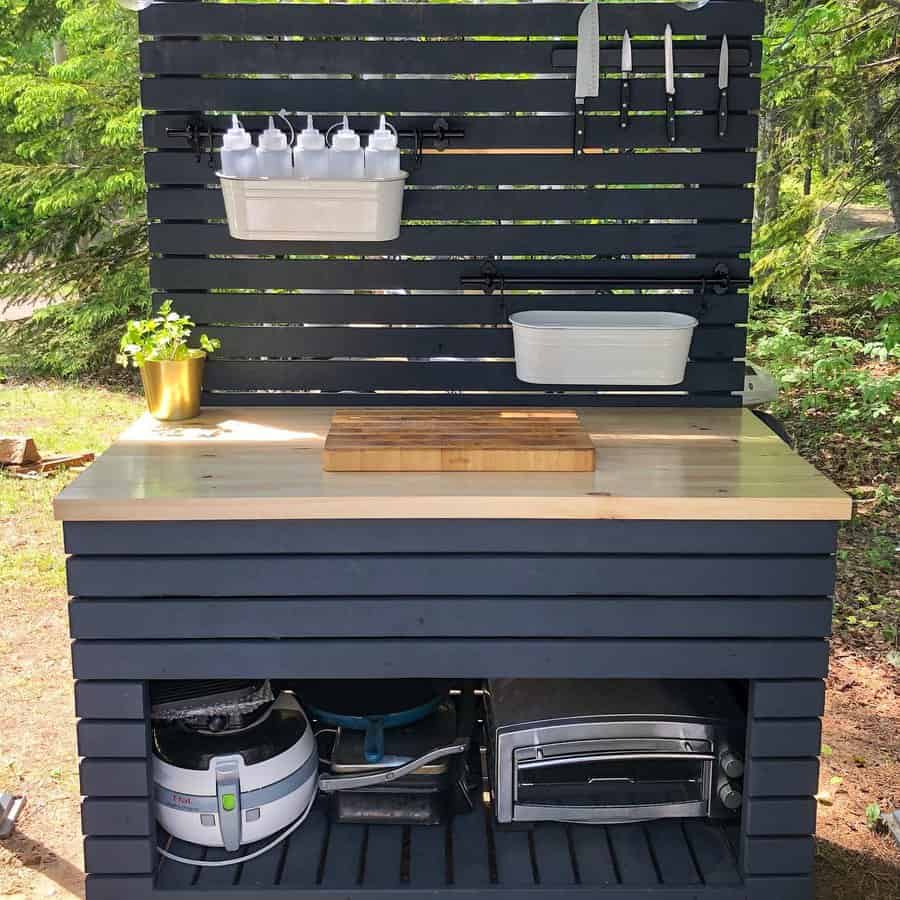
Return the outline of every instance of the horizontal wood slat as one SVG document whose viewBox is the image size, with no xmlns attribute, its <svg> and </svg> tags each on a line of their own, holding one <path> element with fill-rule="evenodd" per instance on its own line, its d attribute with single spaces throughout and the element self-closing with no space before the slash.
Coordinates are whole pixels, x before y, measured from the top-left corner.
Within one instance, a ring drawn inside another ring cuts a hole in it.
<svg viewBox="0 0 900 900">
<path fill-rule="evenodd" d="M 494 190 L 406 190 L 404 197 L 404 220 L 458 221 L 473 220 L 544 220 L 633 219 L 740 220 L 752 217 L 753 191 L 743 188 L 668 189 Z M 216 188 L 151 188 L 148 193 L 148 213 L 151 218 L 174 220 L 225 219 L 225 208 L 221 191 Z"/>
<path fill-rule="evenodd" d="M 96 797 L 149 797 L 150 789 L 149 765 L 145 759 L 92 758 L 83 759 L 79 765 L 81 795 Z M 117 749 L 111 745 L 106 752 L 112 753 Z"/>
<path fill-rule="evenodd" d="M 347 254 L 369 255 L 388 253 L 402 255 L 477 256 L 488 246 L 497 254 L 510 255 L 549 254 L 557 255 L 691 253 L 700 245 L 709 253 L 724 256 L 740 254 L 749 245 L 751 224 L 647 224 L 611 225 L 431 225 L 402 227 L 398 239 L 382 244 L 347 241 L 341 243 L 341 251 Z M 187 255 L 265 254 L 280 253 L 322 254 L 334 251 L 334 241 L 251 241 L 232 238 L 225 224 L 181 224 L 161 223 L 150 225 L 150 251 L 156 253 Z"/>
<path fill-rule="evenodd" d="M 819 760 L 815 758 L 801 759 L 775 759 L 756 758 L 751 759 L 744 776 L 744 794 L 751 797 L 812 796 L 818 791 Z"/>
<path fill-rule="evenodd" d="M 394 115 L 422 115 L 442 113 L 455 116 L 467 113 L 571 113 L 574 86 L 571 78 L 483 79 L 321 79 L 169 76 L 144 79 L 141 83 L 141 99 L 144 110 L 171 111 L 225 111 L 275 113 L 282 109 L 340 116 L 343 110 L 354 114 L 375 114 L 384 109 Z M 715 78 L 680 78 L 676 104 L 678 113 L 714 109 L 717 87 Z M 736 76 L 729 86 L 729 108 L 736 112 L 755 111 L 759 104 L 759 80 Z M 634 79 L 633 96 L 637 111 L 660 110 L 666 105 L 662 78 Z M 620 85 L 617 79 L 602 79 L 597 96 L 586 103 L 586 113 L 615 111 L 620 101 Z"/>
<path fill-rule="evenodd" d="M 824 713 L 825 703 L 825 683 L 819 680 L 785 682 L 779 681 L 756 681 L 751 687 L 751 706 L 754 718 L 791 718 L 820 716 Z"/>
<path fill-rule="evenodd" d="M 754 798 L 747 804 L 744 814 L 744 829 L 746 834 L 751 836 L 774 835 L 807 835 L 815 832 L 816 814 L 816 801 L 812 795 L 798 796 L 783 798 Z"/>
<path fill-rule="evenodd" d="M 92 874 L 135 874 L 152 873 L 155 869 L 158 857 L 154 838 L 141 837 L 89 836 L 84 839 L 84 859 L 86 872 Z"/>
<path fill-rule="evenodd" d="M 201 543 L 205 555 L 263 554 L 478 553 L 590 553 L 602 548 L 605 553 L 628 555 L 649 553 L 727 555 L 830 555 L 835 550 L 836 524 L 830 522 L 726 521 L 708 522 L 588 520 L 466 519 L 447 520 L 409 519 L 381 520 L 376 528 L 366 519 L 339 520 L 107 522 L 63 522 L 66 553 L 81 555 L 192 555 Z"/>
<path fill-rule="evenodd" d="M 209 39 L 201 41 L 172 39 L 164 41 L 144 41 L 140 47 L 141 71 L 146 74 L 179 75 L 248 74 L 401 74 L 552 73 L 555 69 L 575 67 L 575 46 L 554 41 L 421 41 L 360 40 L 242 41 Z M 676 74 L 719 71 L 719 44 L 715 41 L 679 41 L 674 52 Z M 634 73 L 665 71 L 663 41 L 635 40 L 632 45 Z M 731 72 L 747 71 L 751 66 L 750 44 L 732 36 L 728 50 Z M 620 71 L 621 42 L 600 41 L 598 56 L 600 70 Z"/>
<path fill-rule="evenodd" d="M 339 324 L 352 323 L 399 325 L 506 325 L 510 314 L 518 311 L 537 308 L 545 310 L 638 310 L 679 312 L 693 316 L 704 326 L 746 322 L 748 309 L 747 295 L 651 294 L 453 294 L 445 295 L 423 294 L 316 294 L 192 293 L 168 292 L 152 296 L 155 309 L 167 298 L 173 299 L 176 309 L 188 315 L 198 324 L 229 323 Z"/>
<path fill-rule="evenodd" d="M 514 362 L 453 361 L 411 361 L 407 362 L 338 360 L 224 360 L 210 359 L 205 366 L 204 387 L 210 391 L 239 391 L 248 389 L 282 391 L 319 390 L 323 391 L 384 390 L 426 391 L 469 390 L 536 393 L 546 389 L 559 390 L 558 386 L 529 384 L 516 379 Z M 682 383 L 666 387 L 671 391 L 705 392 L 739 390 L 744 384 L 744 364 L 736 362 L 689 361 Z M 603 385 L 565 385 L 566 392 L 603 390 Z M 606 388 L 621 392 L 647 390 L 643 385 L 617 385 Z"/>
<path fill-rule="evenodd" d="M 338 259 L 323 260 L 155 258 L 150 261 L 150 278 L 152 286 L 159 290 L 207 290 L 211 289 L 248 290 L 288 289 L 293 290 L 458 290 L 462 276 L 479 276 L 484 264 L 480 261 L 402 261 Z M 502 261 L 495 264 L 498 272 L 535 278 L 535 288 L 541 287 L 539 277 L 562 275 L 662 279 L 710 277 L 719 263 L 726 265 L 732 278 L 745 278 L 749 272 L 749 260 L 723 257 L 693 259 L 680 259 L 584 261 Z"/>
<path fill-rule="evenodd" d="M 78 682 L 75 686 L 75 710 L 78 717 L 88 719 L 96 718 L 113 719 L 143 719 L 149 711 L 149 700 L 144 682 Z"/>
<path fill-rule="evenodd" d="M 828 649 L 823 641 L 783 640 L 543 640 L 422 639 L 412 640 L 280 640 L 260 641 L 76 641 L 73 645 L 73 661 L 76 678 L 156 677 L 177 678 L 234 678 L 257 677 L 261 671 L 274 678 L 334 676 L 336 658 L 341 660 L 341 677 L 647 677 L 647 656 L 653 659 L 653 673 L 662 678 L 753 678 L 768 674 L 789 677 L 825 673 Z"/>
<path fill-rule="evenodd" d="M 88 797 L 82 801 L 81 813 L 82 833 L 86 835 L 129 836 L 141 836 L 155 834 L 155 819 L 151 802 L 147 799 L 102 798 Z"/>
<path fill-rule="evenodd" d="M 771 875 L 804 874 L 812 872 L 814 859 L 814 839 L 810 836 L 794 837 L 759 837 L 747 839 L 743 842 L 743 851 L 742 858 L 745 875 Z M 812 886 L 807 882 L 801 897 L 810 897 Z M 780 893 L 769 895 L 779 900 L 786 895 Z M 759 893 L 761 898 L 766 895 Z"/>
<path fill-rule="evenodd" d="M 364 5 L 264 4 L 226 4 L 172 3 L 153 5 L 139 13 L 141 34 L 166 36 L 218 34 L 253 35 L 289 35 L 418 36 L 453 37 L 461 35 L 512 36 L 575 35 L 580 8 L 570 3 L 518 4 L 513 12 L 508 4 L 442 4 Z M 669 22 L 675 32 L 695 34 L 760 34 L 764 26 L 763 4 L 730 0 L 714 0 L 701 10 L 689 11 L 669 3 L 605 4 L 602 13 L 602 32 L 616 35 L 640 22 L 641 33 L 660 33 Z"/>
<path fill-rule="evenodd" d="M 400 554 L 356 556 L 245 556 L 71 557 L 68 561 L 69 590 L 72 595 L 101 597 L 266 596 L 422 596 L 424 584 L 433 596 L 556 596 L 595 595 L 600 588 L 606 593 L 633 596 L 826 596 L 833 588 L 834 560 L 829 558 L 764 557 L 568 556 L 562 564 L 558 556 L 487 555 L 409 556 Z"/>
<path fill-rule="evenodd" d="M 422 167 L 410 173 L 409 183 L 419 185 L 451 185 L 612 184 L 692 184 L 718 186 L 739 186 L 750 183 L 755 178 L 755 153 L 726 151 L 713 154 L 698 152 L 672 152 L 658 153 L 607 153 L 575 158 L 568 154 L 430 154 Z M 215 166 L 211 168 L 206 157 L 199 160 L 188 150 L 180 152 L 162 151 L 145 154 L 146 181 L 152 184 L 218 184 Z"/>
<path fill-rule="evenodd" d="M 120 758 L 146 758 L 150 751 L 150 738 L 147 720 L 133 721 L 93 720 L 83 719 L 77 723 L 78 751 L 79 755 L 85 757 L 105 757 L 114 754 Z"/>
<path fill-rule="evenodd" d="M 82 639 L 128 639 L 136 634 L 152 639 L 203 638 L 349 637 L 542 637 L 824 637 L 829 629 L 830 601 L 826 598 L 633 598 L 625 605 L 617 597 L 550 597 L 354 598 L 309 598 L 249 598 L 175 598 L 163 600 L 112 599 L 78 599 L 69 604 L 71 636 Z M 765 783 L 765 772 L 758 779 Z"/>
<path fill-rule="evenodd" d="M 786 758 L 809 757 L 818 755 L 820 749 L 821 733 L 821 724 L 818 718 L 809 719 L 767 720 L 751 720 L 748 738 L 748 747 L 751 757 L 782 757 Z M 798 677 L 813 677 L 816 673 L 810 670 Z"/>
<path fill-rule="evenodd" d="M 150 875 L 140 876 L 93 875 L 89 873 L 85 880 L 85 889 L 87 900 L 121 900 L 126 897 L 130 900 L 152 900 L 156 895 L 153 879 Z"/>
<path fill-rule="evenodd" d="M 513 358 L 512 328 L 420 327 L 416 328 L 392 327 L 304 327 L 300 326 L 258 327 L 219 326 L 206 329 L 206 334 L 222 340 L 222 348 L 213 355 L 217 359 L 357 357 L 397 357 L 423 358 L 450 356 L 464 358 L 500 357 Z M 690 358 L 701 360 L 734 358 L 743 355 L 746 344 L 745 329 L 722 327 L 704 327 L 695 330 L 690 350 Z M 542 308 L 543 304 L 539 302 L 533 305 Z"/>
</svg>

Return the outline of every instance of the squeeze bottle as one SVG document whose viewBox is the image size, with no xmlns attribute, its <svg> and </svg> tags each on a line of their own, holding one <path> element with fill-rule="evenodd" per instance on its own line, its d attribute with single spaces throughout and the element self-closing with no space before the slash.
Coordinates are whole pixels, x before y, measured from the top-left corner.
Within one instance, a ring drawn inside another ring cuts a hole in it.
<svg viewBox="0 0 900 900">
<path fill-rule="evenodd" d="M 226 131 L 223 137 L 223 145 L 220 156 L 221 162 L 221 170 L 223 174 L 238 177 L 251 177 L 257 174 L 257 165 L 256 152 L 253 147 L 250 135 L 243 127 L 239 121 L 237 115 L 232 115 L 232 127 Z"/>
<path fill-rule="evenodd" d="M 328 161 L 329 177 L 335 179 L 360 179 L 364 177 L 364 156 L 361 148 L 359 135 L 349 127 L 348 118 L 344 114 L 342 128 L 334 133 Z"/>
<path fill-rule="evenodd" d="M 274 125 L 274 119 L 270 116 L 268 122 L 268 128 L 260 134 L 257 150 L 258 175 L 279 178 L 291 177 L 292 173 L 292 152 L 288 145 L 287 136 Z"/>
<path fill-rule="evenodd" d="M 294 174 L 301 177 L 323 179 L 328 177 L 328 151 L 326 147 L 324 135 L 313 126 L 313 117 L 307 114 L 307 127 L 298 134 L 294 151 Z"/>
<path fill-rule="evenodd" d="M 384 178 L 396 176 L 400 174 L 400 154 L 395 131 L 387 127 L 385 115 L 381 115 L 379 128 L 370 135 L 365 152 L 365 172 L 367 177 Z"/>
</svg>

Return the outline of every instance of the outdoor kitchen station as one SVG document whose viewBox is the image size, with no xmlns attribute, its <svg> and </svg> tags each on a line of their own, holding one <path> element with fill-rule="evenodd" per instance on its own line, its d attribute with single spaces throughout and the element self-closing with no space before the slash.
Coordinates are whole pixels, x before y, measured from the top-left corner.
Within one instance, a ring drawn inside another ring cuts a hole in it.
<svg viewBox="0 0 900 900">
<path fill-rule="evenodd" d="M 763 4 L 742 0 L 683 3 L 235 3 L 154 1 L 139 13 L 153 303 L 170 302 L 208 335 L 200 415 L 176 422 L 144 416 L 57 498 L 68 563 L 88 900 L 487 898 L 551 900 L 813 900 L 815 803 L 838 523 L 850 517 L 851 503 L 747 406 L 745 351 Z"/>
</svg>

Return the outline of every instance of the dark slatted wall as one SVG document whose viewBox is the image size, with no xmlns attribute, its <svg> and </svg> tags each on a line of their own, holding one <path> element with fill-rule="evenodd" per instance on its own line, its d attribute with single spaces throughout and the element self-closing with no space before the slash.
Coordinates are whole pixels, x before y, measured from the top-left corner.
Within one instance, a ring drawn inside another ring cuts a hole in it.
<svg viewBox="0 0 900 900">
<path fill-rule="evenodd" d="M 587 157 L 571 156 L 575 45 L 580 3 L 414 4 L 217 3 L 183 0 L 153 5 L 141 13 L 141 57 L 151 250 L 151 277 L 157 302 L 168 296 L 224 345 L 206 369 L 206 401 L 250 403 L 530 403 L 731 405 L 742 384 L 747 296 L 731 286 L 722 294 L 668 285 L 670 279 L 706 279 L 723 263 L 733 279 L 747 278 L 757 127 L 762 4 L 746 0 L 715 0 L 694 13 L 668 3 L 600 3 L 601 83 L 599 99 L 588 102 Z M 400 238 L 388 243 L 244 242 L 229 237 L 213 161 L 196 158 L 185 139 L 167 134 L 197 113 L 218 128 L 236 111 L 251 130 L 283 107 L 295 123 L 309 110 L 323 129 L 348 111 L 356 128 L 372 128 L 377 113 L 386 112 L 400 129 L 430 129 L 438 114 L 466 134 L 441 153 L 428 144 L 418 168 L 410 152 L 403 163 L 411 172 Z M 684 383 L 667 389 L 578 387 L 564 391 L 527 385 L 515 379 L 509 313 L 530 309 L 669 309 L 699 317 Z M 481 275 L 486 262 L 505 275 L 534 277 L 584 275 L 621 278 L 624 282 L 586 290 L 520 287 L 489 293 L 461 286 L 460 277 Z M 670 148 L 665 137 L 662 34 L 668 21 L 674 27 L 678 84 L 678 142 Z M 633 114 L 628 130 L 619 128 L 619 46 L 626 27 L 634 38 Z M 719 139 L 716 124 L 718 47 L 724 32 L 732 48 L 728 136 Z M 651 289 L 626 284 L 637 277 L 659 283 Z"/>
</svg>

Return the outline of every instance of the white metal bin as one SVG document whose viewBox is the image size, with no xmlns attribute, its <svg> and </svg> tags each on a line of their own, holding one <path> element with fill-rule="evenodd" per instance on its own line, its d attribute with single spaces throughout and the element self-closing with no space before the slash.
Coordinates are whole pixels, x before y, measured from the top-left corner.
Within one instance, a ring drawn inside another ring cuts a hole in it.
<svg viewBox="0 0 900 900">
<path fill-rule="evenodd" d="M 291 178 L 241 178 L 219 174 L 231 237 L 243 240 L 305 241 L 391 241 L 399 236 L 406 172 L 401 172 L 399 176 L 387 178 L 369 178 L 352 180 Z"/>
<path fill-rule="evenodd" d="M 619 385 L 672 385 L 680 383 L 683 379 L 693 332 L 698 323 L 695 318 L 682 314 L 665 312 L 575 311 L 551 311 L 531 310 L 510 315 L 513 328 L 517 377 L 521 381 L 538 384 Z"/>
</svg>

